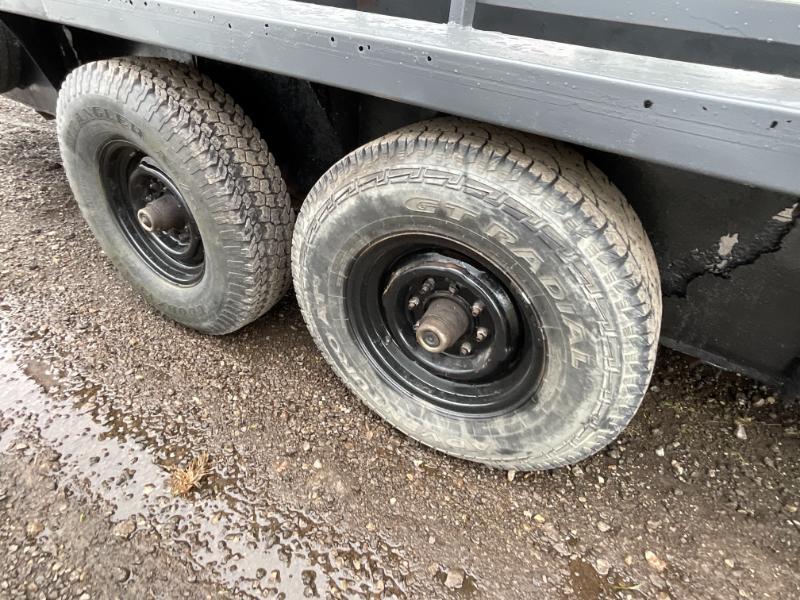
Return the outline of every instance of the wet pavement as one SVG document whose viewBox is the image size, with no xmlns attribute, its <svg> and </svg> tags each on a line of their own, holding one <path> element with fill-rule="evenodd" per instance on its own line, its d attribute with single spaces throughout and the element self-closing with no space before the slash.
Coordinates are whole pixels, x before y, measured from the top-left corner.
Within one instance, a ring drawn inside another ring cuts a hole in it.
<svg viewBox="0 0 800 600">
<path fill-rule="evenodd" d="M 63 175 L 53 126 L 30 110 L 0 99 L 0 598 L 301 597 L 384 598 L 800 598 L 800 406 L 757 383 L 662 350 L 652 387 L 632 425 L 605 451 L 573 468 L 514 476 L 440 455 L 406 438 L 366 410 L 341 385 L 315 349 L 291 294 L 259 322 L 222 339 L 203 336 L 160 318 L 116 275 L 80 217 Z M 168 486 L 171 473 L 206 451 L 212 472 L 187 497 L 175 497 Z"/>
</svg>

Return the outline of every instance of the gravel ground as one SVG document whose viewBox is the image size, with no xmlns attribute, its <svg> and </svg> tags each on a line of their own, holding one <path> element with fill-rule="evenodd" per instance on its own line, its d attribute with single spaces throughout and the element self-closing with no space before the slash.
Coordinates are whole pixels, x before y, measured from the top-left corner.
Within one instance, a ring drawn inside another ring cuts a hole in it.
<svg viewBox="0 0 800 600">
<path fill-rule="evenodd" d="M 445 598 L 800 598 L 800 407 L 753 381 L 662 350 L 651 389 L 632 424 L 608 450 L 572 468 L 537 474 L 511 474 L 448 458 L 405 438 L 360 405 L 330 372 L 305 330 L 294 298 L 289 296 L 263 318 L 238 333 L 220 338 L 205 337 L 160 318 L 122 282 L 97 246 L 73 202 L 60 163 L 53 125 L 29 110 L 0 99 L 0 598 L 284 597 Z M 184 498 L 170 493 L 170 475 L 204 452 L 210 457 L 210 473 Z"/>
</svg>

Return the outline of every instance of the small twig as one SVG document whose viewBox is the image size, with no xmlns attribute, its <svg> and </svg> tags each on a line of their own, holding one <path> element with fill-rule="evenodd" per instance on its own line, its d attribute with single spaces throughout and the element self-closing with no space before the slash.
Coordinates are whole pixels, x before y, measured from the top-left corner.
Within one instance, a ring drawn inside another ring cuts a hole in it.
<svg viewBox="0 0 800 600">
<path fill-rule="evenodd" d="M 208 467 L 209 459 L 208 454 L 204 452 L 197 457 L 194 458 L 186 468 L 179 468 L 174 471 L 170 480 L 170 487 L 173 494 L 177 496 L 186 496 L 192 489 L 196 489 L 203 478 L 211 472 Z"/>
</svg>

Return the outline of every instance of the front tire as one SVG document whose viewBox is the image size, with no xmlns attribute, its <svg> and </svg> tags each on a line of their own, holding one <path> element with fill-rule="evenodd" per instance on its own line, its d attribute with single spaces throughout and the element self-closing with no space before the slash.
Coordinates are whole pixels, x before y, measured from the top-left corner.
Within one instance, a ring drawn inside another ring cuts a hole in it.
<svg viewBox="0 0 800 600">
<path fill-rule="evenodd" d="M 207 334 L 230 333 L 259 317 L 284 295 L 290 284 L 289 248 L 294 217 L 286 187 L 273 158 L 252 122 L 221 88 L 189 66 L 160 59 L 116 59 L 86 64 L 70 73 L 60 91 L 57 111 L 58 135 L 66 174 L 82 213 L 102 247 L 119 271 L 153 306 L 172 319 Z"/>
<path fill-rule="evenodd" d="M 552 142 L 458 119 L 439 119 L 403 129 L 362 147 L 340 161 L 314 186 L 301 210 L 294 236 L 292 262 L 295 290 L 309 329 L 329 363 L 354 393 L 381 416 L 412 437 L 443 452 L 496 467 L 523 470 L 549 469 L 581 460 L 610 443 L 629 422 L 643 397 L 653 368 L 661 314 L 659 278 L 653 250 L 629 204 L 601 172 L 569 148 Z M 430 345 L 419 334 L 421 328 L 435 332 Z"/>
</svg>

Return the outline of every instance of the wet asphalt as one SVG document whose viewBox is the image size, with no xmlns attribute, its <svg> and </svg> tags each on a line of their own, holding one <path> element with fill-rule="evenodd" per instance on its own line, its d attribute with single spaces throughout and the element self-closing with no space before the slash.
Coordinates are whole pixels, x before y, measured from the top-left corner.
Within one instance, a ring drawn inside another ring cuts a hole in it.
<svg viewBox="0 0 800 600">
<path fill-rule="evenodd" d="M 369 412 L 340 384 L 313 345 L 291 294 L 259 321 L 234 334 L 218 338 L 203 336 L 166 320 L 150 308 L 117 276 L 79 215 L 61 168 L 54 127 L 30 110 L 0 98 L 0 598 L 460 598 L 800 598 L 800 408 L 795 400 L 738 375 L 726 373 L 674 352 L 661 351 L 652 387 L 632 425 L 605 451 L 573 468 L 516 476 L 443 456 L 410 440 Z M 204 452 L 210 457 L 210 473 L 184 498 L 170 492 L 170 475 Z"/>
</svg>

